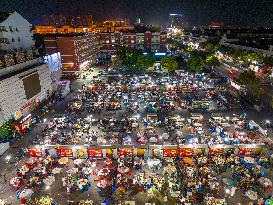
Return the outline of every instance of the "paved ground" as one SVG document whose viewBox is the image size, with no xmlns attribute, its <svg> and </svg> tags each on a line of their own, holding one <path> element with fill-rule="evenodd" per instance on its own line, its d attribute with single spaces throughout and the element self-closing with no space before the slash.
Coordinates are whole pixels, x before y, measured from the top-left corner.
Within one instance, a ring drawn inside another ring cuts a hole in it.
<svg viewBox="0 0 273 205">
<path fill-rule="evenodd" d="M 29 134 L 25 134 L 24 136 L 17 140 L 11 146 L 0 158 L 0 165 L 1 163 L 0 169 L 1 173 L 0 178 L 0 198 L 2 197 L 7 199 L 8 197 L 10 203 L 15 204 L 19 204 L 15 197 L 15 190 L 10 186 L 8 180 L 15 176 L 16 176 L 16 169 L 19 165 L 23 163 L 23 160 L 18 163 L 17 157 L 21 157 L 22 153 L 20 148 L 25 148 L 32 144 L 33 136 L 40 135 L 41 131 L 45 128 L 46 123 L 43 123 L 43 119 L 49 120 L 56 114 L 65 112 L 65 108 L 67 104 L 74 96 L 78 94 L 78 91 L 83 83 L 88 81 L 102 69 L 100 66 L 99 68 L 95 69 L 93 73 L 85 80 L 80 79 L 72 82 L 71 92 L 66 98 L 61 101 L 56 103 L 53 107 L 54 108 L 42 118 L 42 123 L 37 124 Z M 8 161 L 6 159 L 8 155 L 12 158 Z"/>
<path fill-rule="evenodd" d="M 0 157 L 0 168 L 1 172 L 0 185 L 0 197 L 8 198 L 10 203 L 14 204 L 18 204 L 15 198 L 15 190 L 10 187 L 8 182 L 10 178 L 14 177 L 16 174 L 16 168 L 18 164 L 16 158 L 21 156 L 20 148 L 24 148 L 31 144 L 32 144 L 33 137 L 41 133 L 41 130 L 44 129 L 45 125 L 44 123 L 38 123 L 31 132 L 32 133 L 27 134 L 20 139 L 18 139 L 4 155 Z M 54 114 L 61 114 L 65 112 L 65 107 L 72 98 L 78 94 L 78 91 L 83 83 L 87 82 L 91 79 L 93 75 L 96 75 L 101 68 L 98 68 L 86 80 L 77 80 L 72 82 L 72 92 L 62 101 L 55 104 L 52 109 L 44 118 L 50 120 Z M 80 199 L 78 193 L 71 193 L 70 195 L 66 195 L 65 192 L 61 192 L 60 190 L 63 189 L 61 184 L 55 183 L 51 188 L 52 192 L 59 192 L 59 194 L 55 200 L 61 201 L 65 199 L 79 201 Z M 248 114 L 249 118 L 253 119 L 258 123 L 265 119 L 269 119 L 273 120 L 272 115 L 269 113 L 262 112 L 258 114 L 254 110 L 250 110 L 245 112 Z M 229 115 L 242 112 L 238 107 L 222 113 Z M 183 110 L 178 110 L 173 114 L 181 114 L 184 118 L 190 115 L 189 111 Z M 96 189 L 90 189 L 92 190 L 90 194 L 92 198 L 95 199 L 99 199 Z M 43 194 L 48 193 L 48 190 L 42 189 L 38 195 L 42 196 Z M 124 115 L 123 111 L 121 111 L 116 113 L 116 117 L 120 117 Z M 85 193 L 80 196 L 82 198 L 89 198 L 89 193 Z M 207 118 L 210 116 L 210 112 L 204 113 L 204 117 Z M 6 159 L 7 156 L 11 156 L 11 158 L 8 162 Z M 164 133 L 164 130 L 159 131 Z M 67 204 L 66 201 L 62 204 Z M 144 109 L 143 107 L 140 109 Z M 95 203 L 98 204 L 98 202 Z"/>
</svg>

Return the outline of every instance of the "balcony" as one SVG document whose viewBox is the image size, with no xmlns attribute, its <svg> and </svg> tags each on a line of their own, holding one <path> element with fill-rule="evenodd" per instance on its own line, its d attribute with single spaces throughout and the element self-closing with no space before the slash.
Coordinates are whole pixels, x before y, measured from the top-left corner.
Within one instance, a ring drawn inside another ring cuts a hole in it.
<svg viewBox="0 0 273 205">
<path fill-rule="evenodd" d="M 7 30 L 5 26 L 0 26 L 0 32 L 7 32 Z"/>
<path fill-rule="evenodd" d="M 10 44 L 9 43 L 9 42 L 8 38 L 0 38 L 0 43 Z"/>
</svg>

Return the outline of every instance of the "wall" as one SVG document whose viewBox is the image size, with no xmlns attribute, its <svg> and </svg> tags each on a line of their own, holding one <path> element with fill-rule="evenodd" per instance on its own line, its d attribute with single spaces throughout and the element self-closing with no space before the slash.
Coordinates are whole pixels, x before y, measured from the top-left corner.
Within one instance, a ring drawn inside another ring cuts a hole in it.
<svg viewBox="0 0 273 205">
<path fill-rule="evenodd" d="M 243 46 L 235 44 L 233 44 L 233 42 L 237 42 L 239 40 L 237 39 L 227 39 L 226 35 L 224 35 L 221 40 L 220 43 L 220 45 L 228 46 L 233 48 L 235 49 L 239 49 L 248 51 L 252 51 L 257 53 L 261 53 L 265 56 L 273 56 L 272 46 L 271 48 L 270 46 L 270 50 L 265 50 L 251 47 Z"/>
<path fill-rule="evenodd" d="M 28 114 L 34 106 L 31 105 L 23 110 L 19 110 L 21 108 L 29 103 L 33 102 L 37 98 L 47 95 L 46 94 L 48 90 L 50 95 L 52 91 L 52 87 L 49 73 L 48 68 L 46 64 L 41 65 L 33 68 L 8 78 L 1 80 L 0 83 L 0 125 L 6 120 L 11 118 L 16 111 L 19 111 L 24 116 Z M 28 100 L 26 98 L 23 82 L 20 77 L 31 73 L 34 71 L 38 71 L 41 88 L 41 92 Z"/>
<path fill-rule="evenodd" d="M 9 44 L 5 44 L 6 49 L 4 50 L 12 51 L 15 49 L 20 50 L 22 47 L 22 50 L 29 50 L 33 48 L 34 42 L 32 39 L 31 24 L 18 13 L 16 12 L 15 12 L 9 16 L 6 20 L 1 23 L 0 22 L 0 26 L 4 26 L 6 27 L 6 31 L 2 31 L 1 34 L 2 38 L 6 38 L 9 40 Z M 10 28 L 11 26 L 12 31 L 11 33 Z M 14 39 L 14 42 L 11 40 Z"/>
<path fill-rule="evenodd" d="M 32 60 L 31 60 L 21 63 L 11 66 L 3 68 L 0 69 L 0 77 L 5 75 L 9 73 L 16 72 L 14 71 L 22 70 L 23 68 L 32 66 L 43 62 L 42 59 L 43 58 L 37 58 Z"/>
<path fill-rule="evenodd" d="M 54 54 L 44 56 L 44 63 L 46 63 L 48 67 L 49 72 L 51 81 L 53 88 L 53 90 L 57 90 L 61 76 L 62 76 L 62 68 L 61 57 L 59 52 L 55 53 L 52 53 Z"/>
<path fill-rule="evenodd" d="M 128 47 L 128 49 L 139 49 L 143 50 L 147 48 L 150 49 L 155 52 L 159 52 L 157 51 L 163 52 L 167 51 L 166 45 L 166 41 L 167 35 L 163 33 L 155 32 L 153 33 L 148 31 L 144 33 L 123 33 L 119 32 L 111 33 L 99 33 L 100 41 L 101 48 L 99 49 L 103 52 L 111 52 L 112 54 L 116 54 L 117 50 L 120 45 L 124 45 Z"/>
<path fill-rule="evenodd" d="M 61 56 L 62 66 L 63 75 L 74 75 L 81 72 L 89 63 L 90 61 L 95 59 L 96 55 L 99 51 L 99 43 L 97 34 L 93 33 L 86 33 L 88 34 L 74 35 L 67 35 L 51 37 L 45 37 L 45 48 L 47 54 L 51 54 L 56 52 L 60 52 Z"/>
</svg>

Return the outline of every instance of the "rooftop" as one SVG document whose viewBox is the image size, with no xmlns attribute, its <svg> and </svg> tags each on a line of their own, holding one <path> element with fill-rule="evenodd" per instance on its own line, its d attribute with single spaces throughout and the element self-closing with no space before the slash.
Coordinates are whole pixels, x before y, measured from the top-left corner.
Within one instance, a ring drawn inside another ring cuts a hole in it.
<svg viewBox="0 0 273 205">
<path fill-rule="evenodd" d="M 75 37 L 84 36 L 90 34 L 89 32 L 87 33 L 70 33 L 64 34 L 60 33 L 52 34 L 46 34 L 42 36 L 46 37 Z"/>
<path fill-rule="evenodd" d="M 7 19 L 12 13 L 10 12 L 0 12 L 0 23 L 1 23 Z"/>
<path fill-rule="evenodd" d="M 12 66 L 15 67 L 15 66 L 19 68 L 17 68 L 12 71 L 7 72 L 9 73 L 4 74 L 1 76 L 0 77 L 0 81 L 11 77 L 15 75 L 19 74 L 32 69 L 39 66 L 44 64 L 43 60 L 40 58 L 36 58 L 38 59 L 34 59 L 28 62 L 21 63 L 19 66 L 19 64 Z M 9 68 L 11 67 L 6 67 Z M 23 65 L 23 69 L 22 67 Z"/>
</svg>

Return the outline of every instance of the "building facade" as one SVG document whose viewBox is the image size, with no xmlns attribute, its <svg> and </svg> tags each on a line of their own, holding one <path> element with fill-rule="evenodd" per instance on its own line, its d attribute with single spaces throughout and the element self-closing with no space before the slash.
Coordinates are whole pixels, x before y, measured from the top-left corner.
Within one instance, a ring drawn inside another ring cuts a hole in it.
<svg viewBox="0 0 273 205">
<path fill-rule="evenodd" d="M 49 54 L 60 52 L 62 64 L 62 74 L 65 76 L 72 76 L 80 74 L 81 71 L 88 67 L 88 65 L 94 61 L 96 56 L 99 51 L 99 44 L 98 37 L 96 33 L 88 33 L 84 34 L 63 35 L 51 36 L 45 36 L 44 40 L 46 53 Z"/>
<path fill-rule="evenodd" d="M 116 31 L 117 32 L 93 33 L 70 34 L 63 35 L 59 34 L 55 35 L 46 35 L 44 39 L 46 53 L 49 54 L 60 52 L 62 64 L 62 72 L 63 76 L 71 77 L 80 74 L 82 70 L 88 67 L 89 63 L 95 62 L 98 53 L 103 52 L 109 53 L 115 56 L 119 47 L 123 45 L 132 50 L 135 49 L 139 49 L 143 51 L 162 52 L 167 52 L 166 44 L 167 34 L 163 32 L 152 32 L 154 33 L 148 31 L 144 33 L 124 33 Z"/>
<path fill-rule="evenodd" d="M 52 91 L 52 83 L 49 72 L 47 64 L 44 63 L 42 58 L 32 59 L 34 60 L 29 61 L 9 67 L 5 68 L 5 70 L 1 70 L 0 77 L 0 126 L 8 120 L 13 119 L 18 119 L 24 116 L 27 116 L 31 111 L 35 109 L 37 105 L 51 95 Z"/>
<path fill-rule="evenodd" d="M 155 32 L 153 33 L 148 31 L 144 33 L 124 33 L 120 32 L 108 33 L 98 33 L 101 47 L 99 48 L 103 52 L 109 52 L 113 54 L 116 54 L 119 46 L 123 45 L 130 49 L 139 49 L 143 51 L 147 50 L 151 50 L 153 52 L 165 52 L 167 51 L 166 44 L 167 34 L 163 32 Z"/>
<path fill-rule="evenodd" d="M 30 50 L 33 48 L 34 42 L 32 38 L 32 25 L 18 13 L 16 12 L 10 13 L 2 12 L 4 13 L 0 13 L 0 50 L 11 51 L 23 51 Z"/>
<path fill-rule="evenodd" d="M 91 26 L 93 23 L 93 16 L 91 15 L 72 16 L 66 15 L 58 15 L 53 14 L 49 15 L 46 15 L 42 16 L 42 20 L 44 25 L 61 26 L 69 26 L 73 27 L 82 26 Z"/>
<path fill-rule="evenodd" d="M 79 26 L 81 27 L 63 26 L 58 26 L 49 25 L 45 26 L 34 26 L 33 28 L 33 32 L 36 34 L 46 35 L 47 34 L 64 34 L 81 33 L 92 32 L 93 30 L 93 28 L 91 26 L 87 27 Z"/>
<path fill-rule="evenodd" d="M 169 17 L 168 28 L 176 28 L 180 29 L 184 28 L 184 16 L 180 13 L 172 13 L 168 15 L 170 16 Z"/>
</svg>

